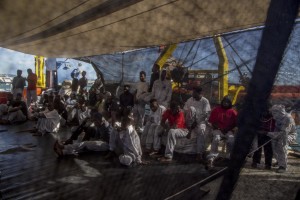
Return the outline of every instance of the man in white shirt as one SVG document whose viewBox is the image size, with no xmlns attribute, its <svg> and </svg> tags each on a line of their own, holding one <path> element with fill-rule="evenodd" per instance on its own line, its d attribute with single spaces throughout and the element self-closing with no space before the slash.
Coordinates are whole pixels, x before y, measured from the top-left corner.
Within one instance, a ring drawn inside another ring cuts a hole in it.
<svg viewBox="0 0 300 200">
<path fill-rule="evenodd" d="M 155 81 L 153 85 L 152 92 L 152 98 L 156 98 L 159 104 L 159 105 L 163 105 L 164 107 L 168 108 L 169 104 L 171 100 L 172 92 L 172 88 L 171 81 L 166 79 L 166 71 L 164 68 L 161 73 L 160 79 Z"/>
<path fill-rule="evenodd" d="M 148 118 L 148 120 L 145 126 L 142 134 L 141 141 L 142 145 L 145 145 L 147 153 L 148 152 L 150 152 L 154 141 L 154 134 L 156 130 L 159 126 L 161 121 L 162 115 L 166 109 L 164 106 L 158 104 L 157 100 L 155 99 L 151 99 L 150 102 L 150 106 L 151 112 Z"/>
<path fill-rule="evenodd" d="M 197 160 L 202 161 L 204 155 L 203 155 L 206 149 L 205 141 L 205 137 L 206 123 L 208 117 L 211 110 L 209 100 L 202 96 L 202 88 L 197 86 L 193 88 L 193 95 L 186 102 L 184 108 L 186 120 L 186 124 L 190 133 L 187 136 L 187 138 L 196 137 L 197 139 Z"/>
</svg>

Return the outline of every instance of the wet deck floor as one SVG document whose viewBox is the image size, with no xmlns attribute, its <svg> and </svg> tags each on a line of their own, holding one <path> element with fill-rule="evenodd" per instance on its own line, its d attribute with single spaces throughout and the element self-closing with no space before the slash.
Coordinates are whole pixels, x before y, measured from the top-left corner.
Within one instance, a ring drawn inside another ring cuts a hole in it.
<svg viewBox="0 0 300 200">
<path fill-rule="evenodd" d="M 69 135 L 69 128 L 65 128 L 57 135 L 47 135 L 40 137 L 34 137 L 27 131 L 33 128 L 34 122 L 28 122 L 17 126 L 0 126 L 0 167 L 1 173 L 0 188 L 2 199 L 92 199 L 120 199 L 124 200 L 128 199 L 132 200 L 139 199 L 164 199 L 174 194 L 211 175 L 222 167 L 215 168 L 215 171 L 208 171 L 204 169 L 204 166 L 195 162 L 193 157 L 184 157 L 171 164 L 162 164 L 156 161 L 150 159 L 151 163 L 146 166 L 139 166 L 130 168 L 126 168 L 118 164 L 117 158 L 109 161 L 104 159 L 104 153 L 85 153 L 77 157 L 71 156 L 62 159 L 58 159 L 52 148 L 56 137 L 62 139 L 66 139 Z M 257 169 L 251 169 L 249 158 L 243 170 L 236 188 L 231 199 L 295 199 L 296 193 L 300 186 L 300 158 L 289 157 L 289 169 L 287 173 L 283 174 L 277 174 L 273 171 L 268 171 Z M 194 187 L 193 189 L 179 195 L 171 199 L 198 199 L 204 194 L 199 187 Z M 209 185 L 211 192 L 204 199 L 213 199 L 218 190 L 218 185 Z"/>
<path fill-rule="evenodd" d="M 117 159 L 108 161 L 103 158 L 104 153 L 85 153 L 77 157 L 71 156 L 59 160 L 53 150 L 53 145 L 55 140 L 53 135 L 47 135 L 39 137 L 33 137 L 27 130 L 33 128 L 34 123 L 29 122 L 16 126 L 0 126 L 0 158 L 1 180 L 0 190 L 2 194 L 2 199 L 163 199 L 175 193 L 208 176 L 212 173 L 205 170 L 203 165 L 187 160 L 183 160 L 169 164 L 161 164 L 156 161 L 152 161 L 149 165 L 127 168 L 119 165 Z M 67 137 L 69 131 L 65 127 L 58 136 L 63 139 Z M 202 194 L 198 187 L 192 198 L 200 197 Z M 188 198 L 190 193 L 183 198 Z"/>
</svg>

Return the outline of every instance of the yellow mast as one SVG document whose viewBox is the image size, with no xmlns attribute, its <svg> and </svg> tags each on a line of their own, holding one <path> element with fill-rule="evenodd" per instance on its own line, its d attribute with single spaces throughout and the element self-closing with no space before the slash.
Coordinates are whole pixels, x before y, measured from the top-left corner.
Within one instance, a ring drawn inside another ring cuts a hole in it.
<svg viewBox="0 0 300 200">
<path fill-rule="evenodd" d="M 156 61 L 155 63 L 159 65 L 161 70 L 162 66 L 163 67 L 167 60 L 169 58 L 173 55 L 172 54 L 176 48 L 178 46 L 175 44 L 170 45 L 166 46 L 159 57 Z"/>
<path fill-rule="evenodd" d="M 38 78 L 37 83 L 37 87 L 41 88 L 45 88 L 46 86 L 46 80 L 44 71 L 45 65 L 45 58 L 42 56 L 35 56 L 35 72 Z"/>
<path fill-rule="evenodd" d="M 216 49 L 219 60 L 218 70 L 219 80 L 219 94 L 218 98 L 219 102 L 221 101 L 223 97 L 228 95 L 228 61 L 227 57 L 222 41 L 221 36 L 217 35 L 219 36 L 214 37 L 213 39 Z"/>
</svg>

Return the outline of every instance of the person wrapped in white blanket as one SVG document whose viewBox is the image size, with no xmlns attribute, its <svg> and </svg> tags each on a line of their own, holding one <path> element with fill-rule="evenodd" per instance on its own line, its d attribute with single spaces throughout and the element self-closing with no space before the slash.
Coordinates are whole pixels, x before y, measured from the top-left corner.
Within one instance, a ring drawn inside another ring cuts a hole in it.
<svg viewBox="0 0 300 200">
<path fill-rule="evenodd" d="M 270 111 L 271 111 L 272 114 L 275 121 L 275 129 L 273 132 L 259 131 L 259 133 L 268 135 L 272 139 L 272 143 L 273 155 L 276 159 L 278 163 L 279 168 L 275 171 L 278 173 L 282 173 L 286 172 L 288 159 L 287 157 L 288 153 L 287 151 L 288 147 L 289 144 L 295 141 L 297 137 L 297 133 L 294 119 L 292 117 L 289 113 L 287 113 L 284 106 L 279 104 L 277 105 L 273 105 Z"/>
<path fill-rule="evenodd" d="M 162 115 L 166 109 L 164 106 L 158 104 L 157 100 L 155 99 L 151 99 L 150 102 L 150 107 L 151 111 L 143 131 L 141 140 L 142 146 L 143 144 L 146 148 L 146 152 L 150 152 L 154 142 L 154 134 L 157 128 L 160 127 L 160 123 L 161 121 Z"/>
<path fill-rule="evenodd" d="M 106 158 L 112 157 L 112 155 L 116 154 L 119 156 L 119 160 L 122 165 L 129 166 L 133 164 L 145 164 L 142 160 L 142 153 L 139 136 L 138 135 L 132 124 L 132 120 L 130 117 L 126 116 L 122 118 L 121 123 L 121 127 L 114 130 L 110 136 L 109 145 L 109 149 L 110 151 Z"/>
<path fill-rule="evenodd" d="M 32 135 L 36 136 L 40 136 L 46 133 L 51 133 L 56 132 L 58 131 L 60 127 L 60 123 L 61 117 L 58 113 L 57 110 L 54 109 L 54 107 L 53 103 L 49 103 L 47 108 L 46 110 L 35 114 L 35 118 L 36 116 L 38 119 L 36 126 L 36 130 L 34 134 Z"/>
</svg>

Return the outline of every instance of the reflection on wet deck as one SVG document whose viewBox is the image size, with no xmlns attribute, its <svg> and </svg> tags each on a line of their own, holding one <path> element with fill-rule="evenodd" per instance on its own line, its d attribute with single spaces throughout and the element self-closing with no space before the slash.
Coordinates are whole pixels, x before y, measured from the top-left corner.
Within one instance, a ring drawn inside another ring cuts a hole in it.
<svg viewBox="0 0 300 200">
<path fill-rule="evenodd" d="M 29 122 L 16 126 L 1 126 L 0 129 L 8 129 L 0 133 L 0 146 L 1 184 L 0 188 L 3 199 L 163 199 L 179 191 L 208 176 L 210 173 L 204 169 L 203 165 L 189 161 L 195 159 L 188 159 L 170 164 L 163 164 L 153 161 L 147 166 L 138 166 L 130 168 L 126 168 L 118 164 L 118 160 L 106 160 L 103 158 L 105 153 L 88 153 L 82 154 L 78 157 L 72 156 L 61 159 L 57 159 L 57 157 L 53 150 L 53 145 L 56 137 L 63 139 L 68 136 L 68 129 L 64 128 L 58 135 L 47 135 L 40 137 L 34 137 L 27 131 L 33 128 L 33 122 Z M 199 189 L 194 197 L 202 195 Z"/>
<path fill-rule="evenodd" d="M 55 135 L 46 135 L 39 137 L 33 137 L 28 131 L 34 127 L 34 122 L 28 122 L 17 126 L 0 126 L 0 163 L 1 177 L 0 188 L 2 199 L 98 199 L 120 199 L 124 200 L 128 199 L 132 200 L 139 199 L 165 199 L 177 193 L 179 194 L 170 199 L 198 199 L 204 195 L 206 191 L 200 190 L 199 186 L 193 187 L 185 192 L 181 193 L 179 192 L 204 179 L 222 168 L 222 166 L 218 167 L 213 171 L 209 171 L 205 170 L 203 165 L 195 162 L 193 156 L 185 156 L 175 155 L 176 162 L 169 164 L 162 164 L 149 158 L 150 164 L 146 166 L 139 166 L 127 168 L 120 165 L 117 158 L 113 160 L 104 160 L 105 152 L 101 153 L 85 153 L 78 156 L 70 156 L 59 160 L 53 150 L 53 145 L 56 138 L 65 140 L 70 134 L 68 128 L 63 128 L 59 134 Z M 278 174 L 273 171 L 269 171 L 263 170 L 263 165 L 258 169 L 251 169 L 251 159 L 248 159 L 242 172 L 232 197 L 232 199 L 270 199 L 277 200 L 281 199 L 290 200 L 295 199 L 296 193 L 300 186 L 300 159 L 291 155 L 289 159 L 288 172 L 284 174 Z M 217 192 L 220 180 L 210 183 L 205 186 L 211 190 L 202 200 L 214 199 Z"/>
</svg>

